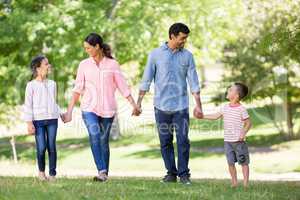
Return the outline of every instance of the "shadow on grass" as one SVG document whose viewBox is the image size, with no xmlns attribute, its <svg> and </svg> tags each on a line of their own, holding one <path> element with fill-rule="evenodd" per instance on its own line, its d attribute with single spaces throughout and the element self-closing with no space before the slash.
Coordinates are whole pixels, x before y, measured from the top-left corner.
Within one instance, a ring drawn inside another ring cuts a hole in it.
<svg viewBox="0 0 300 200">
<path fill-rule="evenodd" d="M 57 145 L 58 159 L 62 159 L 69 156 L 71 154 L 75 152 L 77 152 L 89 147 L 88 138 L 73 138 L 71 139 L 67 139 L 59 140 L 57 141 Z M 17 136 L 16 139 L 16 148 L 18 159 L 22 161 L 28 161 L 30 160 L 34 162 L 35 161 L 36 153 L 36 147 L 35 142 L 31 140 L 30 136 Z M 6 138 L 0 138 L 0 158 L 3 159 L 12 159 L 12 155 L 13 155 L 9 137 L 4 137 Z"/>
<path fill-rule="evenodd" d="M 206 139 L 195 141 L 191 141 L 190 158 L 202 157 L 202 158 L 214 156 L 223 156 L 224 152 L 224 142 L 222 138 L 215 139 Z M 250 149 L 250 153 L 263 153 L 277 151 L 276 149 L 272 149 L 271 146 L 277 144 L 285 142 L 281 135 L 277 134 L 271 135 L 255 135 L 247 137 L 247 143 Z M 157 146 L 155 146 L 150 149 L 132 153 L 127 155 L 128 157 L 147 158 L 153 159 L 161 157 L 160 148 Z M 175 154 L 177 154 L 176 151 L 176 144 L 174 144 L 175 150 Z"/>
<path fill-rule="evenodd" d="M 58 159 L 63 159 L 77 152 L 79 152 L 85 149 L 90 149 L 89 139 L 87 136 L 82 138 L 76 138 L 60 139 L 56 141 L 57 147 Z M 34 141 L 34 136 L 15 136 L 18 160 L 25 161 L 30 161 L 35 162 L 36 154 L 36 145 Z M 110 140 L 110 147 L 114 147 L 127 146 L 138 143 L 141 144 L 141 143 L 146 144 L 154 138 L 155 136 L 151 134 L 138 134 L 134 135 L 126 135 L 122 136 L 117 140 Z M 12 159 L 13 157 L 12 149 L 10 143 L 10 137 L 0 138 L 0 159 Z"/>
</svg>

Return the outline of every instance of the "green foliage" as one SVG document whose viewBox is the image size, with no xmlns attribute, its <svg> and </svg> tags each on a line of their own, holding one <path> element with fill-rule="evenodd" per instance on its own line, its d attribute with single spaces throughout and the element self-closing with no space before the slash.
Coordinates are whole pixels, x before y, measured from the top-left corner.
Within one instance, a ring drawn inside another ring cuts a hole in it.
<svg viewBox="0 0 300 200">
<path fill-rule="evenodd" d="M 269 98 L 274 103 L 276 96 L 280 98 L 286 108 L 285 112 L 287 116 L 287 125 L 289 130 L 279 130 L 282 132 L 288 132 L 293 137 L 293 122 L 292 118 L 295 118 L 297 113 L 294 112 L 297 103 L 300 99 L 300 93 L 299 76 L 296 74 L 300 72 L 299 57 L 299 44 L 296 43 L 300 40 L 299 28 L 300 24 L 299 19 L 295 12 L 300 9 L 300 4 L 296 4 L 297 1 L 288 1 L 288 3 L 280 1 L 265 1 L 261 2 L 253 1 L 249 1 L 248 6 L 245 11 L 245 29 L 240 33 L 240 37 L 235 41 L 228 43 L 224 49 L 224 56 L 223 60 L 227 66 L 228 72 L 225 76 L 224 80 L 230 82 L 242 81 L 251 87 L 251 93 L 249 101 Z"/>
<path fill-rule="evenodd" d="M 238 13 L 236 0 L 232 4 L 224 3 L 229 1 L 199 1 L 159 0 L 153 1 L 143 0 L 139 1 L 99 0 L 82 0 L 76 1 L 66 0 L 62 1 L 56 0 L 49 1 L 41 0 L 26 0 L 22 1 L 12 0 L 2 0 L 0 6 L 0 85 L 6 85 L 5 90 L 0 90 L 1 101 L 6 107 L 18 105 L 23 102 L 25 85 L 30 78 L 29 64 L 31 59 L 38 54 L 45 54 L 54 68 L 52 76 L 58 83 L 60 104 L 65 103 L 65 90 L 71 87 L 71 82 L 74 78 L 78 64 L 86 55 L 82 46 L 83 40 L 88 33 L 96 32 L 103 36 L 105 41 L 112 46 L 114 55 L 121 64 L 133 61 L 138 63 L 137 75 L 132 82 L 138 81 L 142 74 L 148 53 L 168 38 L 168 27 L 177 20 L 188 24 L 192 31 L 191 44 L 195 43 L 195 53 L 200 59 L 208 57 L 216 58 L 220 56 L 221 43 L 225 43 L 223 38 L 219 36 L 226 33 L 225 29 L 232 26 L 227 25 L 233 16 Z M 221 9 L 229 17 L 217 16 Z M 198 51 L 204 45 L 203 52 L 209 49 L 209 54 Z M 208 64 L 205 60 L 201 65 Z M 217 41 L 210 45 L 210 41 Z"/>
</svg>

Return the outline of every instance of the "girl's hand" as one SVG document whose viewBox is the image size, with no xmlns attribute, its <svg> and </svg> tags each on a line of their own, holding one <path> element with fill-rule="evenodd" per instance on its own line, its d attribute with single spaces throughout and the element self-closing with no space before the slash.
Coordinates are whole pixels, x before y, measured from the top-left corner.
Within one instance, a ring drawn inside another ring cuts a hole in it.
<svg viewBox="0 0 300 200">
<path fill-rule="evenodd" d="M 35 128 L 32 122 L 28 122 L 27 125 L 28 134 L 31 135 L 35 134 Z"/>
<path fill-rule="evenodd" d="M 65 124 L 65 117 L 64 113 L 62 114 L 60 114 L 61 121 L 62 120 Z"/>
</svg>

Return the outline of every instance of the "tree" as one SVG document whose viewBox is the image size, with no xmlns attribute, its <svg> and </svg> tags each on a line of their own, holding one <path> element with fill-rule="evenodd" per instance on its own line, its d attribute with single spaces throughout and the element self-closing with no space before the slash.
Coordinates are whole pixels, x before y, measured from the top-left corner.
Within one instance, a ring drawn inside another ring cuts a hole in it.
<svg viewBox="0 0 300 200">
<path fill-rule="evenodd" d="M 276 119 L 273 112 L 269 110 L 275 126 L 284 137 L 288 139 L 300 138 L 300 129 L 296 130 L 295 122 L 297 113 L 296 108 L 300 99 L 300 94 L 299 77 L 296 72 L 300 70 L 299 59 L 296 55 L 299 54 L 299 47 L 298 43 L 300 38 L 299 29 L 300 22 L 296 13 L 300 6 L 299 1 L 290 1 L 286 2 L 278 1 L 264 1 L 260 2 L 254 1 L 249 1 L 245 10 L 246 16 L 244 27 L 247 27 L 240 35 L 239 39 L 228 44 L 224 49 L 224 61 L 227 65 L 229 71 L 224 80 L 229 82 L 238 81 L 246 82 L 252 88 L 251 99 L 270 99 L 273 110 L 279 102 L 281 106 Z M 285 123 L 281 123 L 283 119 Z"/>
</svg>

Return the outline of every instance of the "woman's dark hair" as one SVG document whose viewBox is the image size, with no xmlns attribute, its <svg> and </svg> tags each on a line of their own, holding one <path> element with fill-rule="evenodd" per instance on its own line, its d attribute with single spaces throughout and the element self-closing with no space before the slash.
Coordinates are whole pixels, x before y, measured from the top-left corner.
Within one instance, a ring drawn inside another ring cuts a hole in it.
<svg viewBox="0 0 300 200">
<path fill-rule="evenodd" d="M 173 34 L 174 36 L 178 36 L 180 32 L 184 33 L 185 34 L 189 34 L 190 32 L 190 31 L 187 25 L 186 25 L 182 23 L 176 23 L 172 25 L 171 26 L 169 29 L 169 39 L 171 39 L 171 35 Z"/>
<path fill-rule="evenodd" d="M 31 62 L 30 66 L 32 73 L 31 79 L 32 81 L 35 77 L 36 79 L 37 73 L 37 67 L 38 69 L 41 65 L 43 59 L 44 60 L 46 57 L 43 55 L 39 55 L 35 57 L 34 57 Z"/>
<path fill-rule="evenodd" d="M 102 49 L 105 56 L 109 58 L 113 59 L 113 58 L 111 54 L 111 49 L 109 45 L 104 43 L 102 38 L 99 34 L 95 33 L 90 33 L 85 39 L 84 41 L 95 47 L 98 44 L 101 49 Z"/>
<path fill-rule="evenodd" d="M 234 83 L 234 84 L 237 88 L 239 96 L 240 101 L 241 100 L 247 96 L 249 91 L 248 92 L 248 88 L 245 84 L 238 82 Z"/>
</svg>

